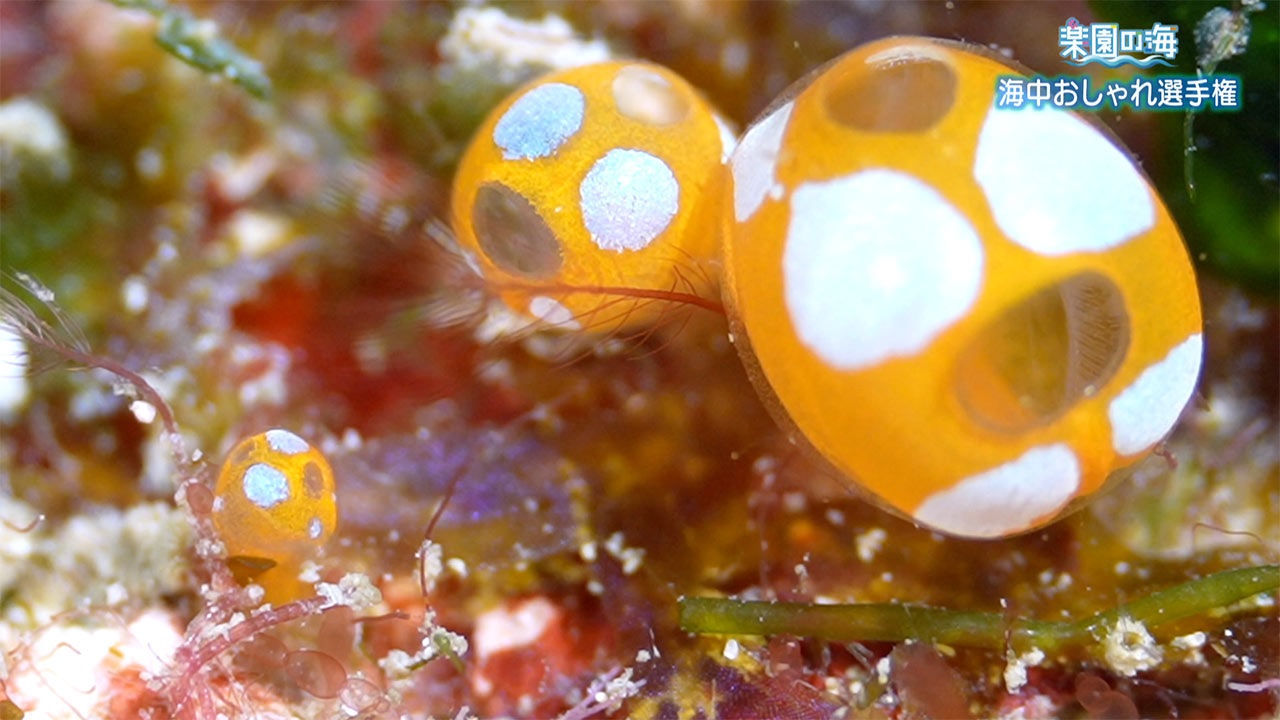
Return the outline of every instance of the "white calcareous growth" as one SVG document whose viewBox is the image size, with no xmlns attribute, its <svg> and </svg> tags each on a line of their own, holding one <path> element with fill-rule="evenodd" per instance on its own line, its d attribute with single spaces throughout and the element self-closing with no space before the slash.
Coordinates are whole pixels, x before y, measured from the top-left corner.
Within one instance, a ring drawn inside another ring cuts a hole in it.
<svg viewBox="0 0 1280 720">
<path fill-rule="evenodd" d="M 1122 615 L 1108 631 L 1104 639 L 1104 657 L 1107 665 L 1112 671 L 1130 678 L 1140 671 L 1151 669 L 1160 663 L 1163 658 L 1163 651 L 1141 621 Z"/>
<path fill-rule="evenodd" d="M 581 329 L 581 326 L 571 310 L 555 299 L 547 296 L 534 296 L 529 303 L 529 312 L 537 318 L 550 325 L 571 330 Z"/>
<path fill-rule="evenodd" d="M 138 421 L 143 424 L 149 424 L 153 422 L 157 414 L 157 410 L 153 404 L 143 400 L 134 400 L 129 404 L 129 409 Z"/>
<path fill-rule="evenodd" d="M 1064 443 L 1030 449 L 1020 457 L 990 470 L 966 478 L 947 489 L 931 495 L 912 513 L 916 519 L 930 526 L 955 535 L 970 537 L 999 537 L 1025 528 L 1042 518 L 1061 509 L 1074 495 L 1079 483 L 1079 463 L 1071 449 Z"/>
<path fill-rule="evenodd" d="M 8 697 L 31 718 L 100 718 L 125 677 L 161 676 L 174 670 L 173 655 L 181 644 L 186 620 L 166 610 L 165 597 L 191 589 L 190 551 L 193 540 L 189 515 L 169 502 L 141 503 L 124 510 L 101 506 L 56 523 L 40 522 L 34 508 L 0 495 L 0 583 L 0 592 L 21 612 L 9 612 L 0 626 L 11 664 L 3 678 Z M 105 622 L 86 622 L 83 609 L 123 598 L 131 605 Z"/>
<path fill-rule="evenodd" d="M 828 181 L 803 184 L 792 194 L 790 220 L 783 257 L 785 302 L 799 339 L 833 369 L 858 370 L 894 357 L 911 356 L 922 350 L 940 333 L 967 314 L 982 286 L 984 253 L 980 239 L 965 217 L 934 189 L 914 177 L 891 169 L 871 169 Z"/>
<path fill-rule="evenodd" d="M 500 653 L 533 645 L 562 617 L 562 611 L 546 597 L 536 596 L 511 605 L 494 608 L 477 616 L 472 639 L 477 667 L 472 680 L 473 689 L 481 696 L 489 695 L 494 689 L 494 681 L 487 676 L 485 664 L 488 659 Z"/>
<path fill-rule="evenodd" d="M 122 693 L 122 677 L 165 677 L 172 672 L 174 659 L 183 641 L 183 621 L 170 611 L 150 607 L 126 622 L 92 624 L 88 627 L 61 619 L 51 620 L 37 632 L 31 634 L 30 644 L 22 648 L 22 662 L 15 663 L 11 674 L 6 673 L 5 681 L 7 697 L 30 718 L 76 718 L 99 717 Z M 78 614 L 68 609 L 67 615 Z"/>
<path fill-rule="evenodd" d="M 496 123 L 493 132 L 494 143 L 502 149 L 505 160 L 532 160 L 551 156 L 571 137 L 581 129 L 585 107 L 585 98 L 578 88 L 562 83 L 548 83 L 532 89 L 515 101 Z"/>
<path fill-rule="evenodd" d="M 580 188 L 580 204 L 584 223 L 594 243 L 602 249 L 618 252 L 642 250 L 665 231 L 679 210 L 679 185 L 669 166 L 661 159 L 643 151 L 627 149 L 613 149 L 595 162 L 582 181 Z"/>
<path fill-rule="evenodd" d="M 1148 184 L 1129 158 L 1098 130 L 1069 112 L 1053 109 L 1018 111 L 990 109 L 978 141 L 974 172 L 1001 230 L 1020 246 L 1046 256 L 1105 251 L 1148 231 L 1154 223 L 1155 210 Z"/>
<path fill-rule="evenodd" d="M 226 221 L 226 236 L 236 251 L 244 258 L 258 258 L 285 247 L 296 235 L 291 221 L 282 215 L 245 208 L 237 211 Z"/>
<path fill-rule="evenodd" d="M 496 608 L 483 613 L 477 618 L 473 639 L 477 660 L 483 663 L 487 658 L 510 649 L 523 647 L 536 642 L 561 615 L 559 608 L 545 597 L 536 596 L 507 607 Z"/>
<path fill-rule="evenodd" d="M 1108 416 L 1112 430 L 1112 444 L 1117 453 L 1124 455 L 1140 452 L 1154 444 L 1171 430 L 1192 395 L 1199 373 L 1203 348 L 1202 337 L 1199 333 L 1192 335 L 1171 350 L 1165 358 L 1144 370 L 1133 383 L 1112 400 L 1108 408 Z"/>
<path fill-rule="evenodd" d="M 7 183 L 16 178 L 19 173 L 33 171 L 40 172 L 50 179 L 63 182 L 71 177 L 71 162 L 67 135 L 56 115 L 44 105 L 29 98 L 18 96 L 0 104 L 0 179 Z"/>
<path fill-rule="evenodd" d="M 481 74 L 497 83 L 512 84 L 530 76 L 533 69 L 561 70 L 609 60 L 609 46 L 601 39 L 587 40 L 577 35 L 570 23 L 558 15 L 548 14 L 537 20 L 527 20 L 511 17 L 496 7 L 470 6 L 457 10 L 439 47 L 447 68 Z"/>
<path fill-rule="evenodd" d="M 315 583 L 316 594 L 325 598 L 325 607 L 344 605 L 357 612 L 363 611 L 378 605 L 382 602 L 382 596 L 380 591 L 367 576 L 361 573 L 346 573 L 337 584 L 322 582 Z"/>
<path fill-rule="evenodd" d="M 1039 666 L 1045 659 L 1045 653 L 1037 647 L 1014 657 L 1011 650 L 1003 673 L 1006 688 L 1011 694 L 1018 691 L 1027 684 L 1027 668 Z"/>
<path fill-rule="evenodd" d="M 722 652 L 723 657 L 728 660 L 732 661 L 737 659 L 741 649 L 737 639 L 730 638 L 726 643 Z"/>
</svg>

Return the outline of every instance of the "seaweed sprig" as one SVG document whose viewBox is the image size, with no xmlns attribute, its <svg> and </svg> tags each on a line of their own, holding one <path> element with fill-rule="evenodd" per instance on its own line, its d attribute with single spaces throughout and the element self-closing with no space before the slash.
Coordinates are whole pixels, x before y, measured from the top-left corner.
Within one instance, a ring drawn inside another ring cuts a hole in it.
<svg viewBox="0 0 1280 720">
<path fill-rule="evenodd" d="M 25 299 L 17 293 L 4 287 L 0 287 L 0 326 L 8 327 L 27 342 L 30 350 L 40 349 L 57 359 L 83 367 L 98 368 L 114 375 L 123 381 L 126 393 L 147 401 L 159 414 L 179 466 L 185 466 L 186 456 L 182 448 L 182 437 L 171 408 L 157 390 L 138 373 L 109 358 L 93 354 L 83 333 L 66 312 L 56 303 L 53 292 L 31 276 L 16 271 L 9 278 L 29 296 L 30 300 Z M 39 307 L 55 320 L 52 324 L 40 316 Z"/>
<path fill-rule="evenodd" d="M 1049 621 L 1005 616 L 999 613 L 960 611 L 925 606 L 885 603 L 819 605 L 810 603 L 753 601 L 690 596 L 679 599 L 679 627 L 689 632 L 743 635 L 770 635 L 789 634 L 839 642 L 920 640 L 950 645 L 999 650 L 1009 648 L 1020 652 L 1035 648 L 1050 653 L 1102 639 L 1124 617 L 1152 627 L 1228 606 L 1254 595 L 1280 589 L 1280 564 L 1227 570 L 1184 583 L 1075 621 Z"/>
<path fill-rule="evenodd" d="M 211 20 L 198 18 L 185 8 L 175 7 L 164 0 L 108 0 L 121 8 L 142 10 L 154 16 L 158 22 L 155 37 L 156 43 L 167 52 L 183 62 L 206 73 L 224 77 L 244 89 L 258 99 L 269 99 L 273 87 L 260 62 L 240 50 L 219 34 L 216 24 Z"/>
</svg>

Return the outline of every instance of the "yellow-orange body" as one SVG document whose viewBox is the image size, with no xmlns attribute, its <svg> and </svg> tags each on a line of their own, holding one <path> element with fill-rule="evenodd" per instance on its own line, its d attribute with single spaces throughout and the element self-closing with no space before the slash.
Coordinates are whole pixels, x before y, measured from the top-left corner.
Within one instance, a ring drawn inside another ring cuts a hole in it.
<svg viewBox="0 0 1280 720">
<path fill-rule="evenodd" d="M 475 262 L 488 282 L 512 308 L 563 328 L 612 330 L 649 323 L 664 310 L 661 302 L 630 299 L 611 290 L 654 290 L 715 295 L 714 277 L 704 266 L 717 252 L 718 202 L 731 136 L 705 99 L 678 75 L 651 63 L 627 61 L 602 63 L 554 73 L 521 88 L 495 108 L 476 133 L 460 163 L 453 183 L 452 218 L 459 245 Z M 601 174 L 594 186 L 590 178 L 602 159 L 619 150 L 632 158 L 648 156 L 651 167 L 631 176 Z M 609 233 L 593 232 L 592 221 L 622 236 L 611 243 Z M 547 141 L 547 124 L 559 126 L 562 132 Z M 626 220 L 627 208 L 639 208 L 629 226 Z M 648 170 L 661 174 L 660 188 Z"/>
<path fill-rule="evenodd" d="M 291 432 L 275 429 L 244 438 L 232 449 L 221 467 L 216 486 L 212 520 L 225 546 L 229 562 L 237 575 L 265 587 L 267 601 L 277 604 L 309 594 L 308 585 L 297 580 L 303 564 L 317 559 L 320 551 L 336 529 L 337 513 L 334 477 L 331 468 L 322 453 Z"/>
</svg>

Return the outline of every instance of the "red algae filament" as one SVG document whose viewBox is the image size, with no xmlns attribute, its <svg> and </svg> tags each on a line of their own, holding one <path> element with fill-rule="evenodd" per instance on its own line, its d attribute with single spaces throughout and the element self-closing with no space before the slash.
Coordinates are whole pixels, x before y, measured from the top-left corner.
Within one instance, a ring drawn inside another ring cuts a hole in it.
<svg viewBox="0 0 1280 720">
<path fill-rule="evenodd" d="M 347 678 L 346 672 L 341 663 L 331 656 L 321 652 L 312 650 L 300 650 L 288 653 L 285 657 L 285 669 L 290 678 L 303 690 L 316 697 L 323 699 L 331 699 L 337 697 Z"/>
</svg>

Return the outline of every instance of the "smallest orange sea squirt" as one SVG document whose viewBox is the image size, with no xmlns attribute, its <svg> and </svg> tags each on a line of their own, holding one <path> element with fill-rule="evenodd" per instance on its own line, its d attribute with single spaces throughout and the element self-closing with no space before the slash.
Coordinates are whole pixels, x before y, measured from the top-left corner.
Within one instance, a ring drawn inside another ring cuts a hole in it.
<svg viewBox="0 0 1280 720">
<path fill-rule="evenodd" d="M 864 45 L 835 60 L 779 101 L 746 131 L 731 160 L 724 219 L 725 293 L 739 350 L 774 412 L 833 466 L 899 514 L 959 537 L 1001 537 L 1043 526 L 1101 488 L 1112 473 L 1143 458 L 1171 429 L 1194 390 L 1202 357 L 1200 305 L 1193 271 L 1177 229 L 1157 193 L 1123 148 L 1095 121 L 1063 109 L 1000 109 L 994 101 L 999 76 L 1024 74 L 984 48 L 926 38 L 894 37 Z"/>
<path fill-rule="evenodd" d="M 716 287 L 697 287 L 711 272 L 703 265 L 717 255 L 718 213 L 726 161 L 735 137 L 707 101 L 681 77 L 661 66 L 639 61 L 614 61 L 579 67 L 544 76 L 514 92 L 495 109 L 477 131 L 457 169 L 452 192 L 452 222 L 461 250 L 512 309 L 561 328 L 612 331 L 652 323 L 663 310 L 663 292 L 714 296 Z"/>
<path fill-rule="evenodd" d="M 243 439 L 230 451 L 219 472 L 212 509 L 212 521 L 226 549 L 228 562 L 239 579 L 260 584 L 266 591 L 265 601 L 278 604 L 311 594 L 309 585 L 297 579 L 305 562 L 314 561 L 337 527 L 335 483 L 332 471 L 323 453 L 289 430 L 273 429 Z"/>
</svg>

